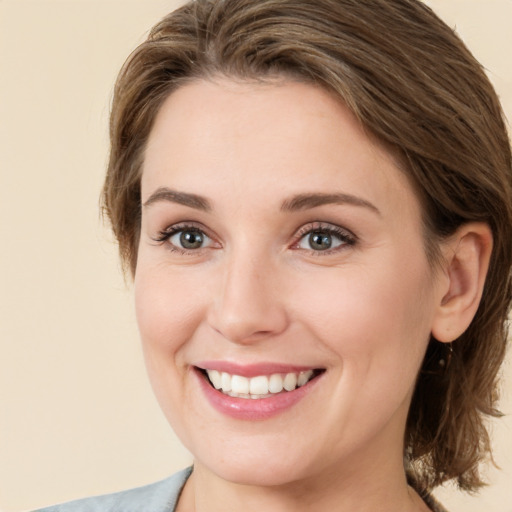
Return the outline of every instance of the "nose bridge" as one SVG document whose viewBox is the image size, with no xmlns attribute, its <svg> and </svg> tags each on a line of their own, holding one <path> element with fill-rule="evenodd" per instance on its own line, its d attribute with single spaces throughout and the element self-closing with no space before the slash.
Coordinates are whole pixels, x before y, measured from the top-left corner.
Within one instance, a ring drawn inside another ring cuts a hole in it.
<svg viewBox="0 0 512 512">
<path fill-rule="evenodd" d="M 285 329 L 287 322 L 285 304 L 276 287 L 276 279 L 278 270 L 269 257 L 265 252 L 256 250 L 249 243 L 233 249 L 230 254 L 226 256 L 222 271 L 221 285 L 210 312 L 210 323 L 213 328 L 231 341 L 238 343 L 250 343 L 256 340 L 278 334 Z"/>
</svg>

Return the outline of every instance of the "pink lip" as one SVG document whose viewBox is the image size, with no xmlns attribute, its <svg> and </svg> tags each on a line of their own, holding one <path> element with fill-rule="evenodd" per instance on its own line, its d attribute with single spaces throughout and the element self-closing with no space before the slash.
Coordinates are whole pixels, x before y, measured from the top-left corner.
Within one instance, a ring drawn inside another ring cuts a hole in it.
<svg viewBox="0 0 512 512">
<path fill-rule="evenodd" d="M 251 421 L 266 420 L 291 408 L 310 393 L 315 387 L 318 381 L 321 380 L 322 374 L 312 380 L 305 385 L 292 391 L 279 393 L 271 397 L 258 399 L 248 399 L 231 397 L 214 388 L 207 380 L 205 376 L 196 368 L 191 372 L 195 375 L 199 382 L 200 387 L 209 402 L 218 412 L 236 419 Z M 257 375 L 267 374 L 266 372 L 254 374 Z M 273 371 L 269 373 L 281 373 L 278 371 Z M 207 368 L 216 369 L 209 366 Z"/>
<path fill-rule="evenodd" d="M 250 378 L 263 375 L 269 375 L 277 373 L 297 373 L 303 371 L 314 370 L 316 367 L 306 366 L 295 366 L 287 364 L 272 363 L 268 362 L 245 365 L 238 364 L 226 361 L 204 361 L 195 364 L 195 366 L 204 370 L 209 369 L 228 373 L 232 375 L 238 375 Z"/>
</svg>

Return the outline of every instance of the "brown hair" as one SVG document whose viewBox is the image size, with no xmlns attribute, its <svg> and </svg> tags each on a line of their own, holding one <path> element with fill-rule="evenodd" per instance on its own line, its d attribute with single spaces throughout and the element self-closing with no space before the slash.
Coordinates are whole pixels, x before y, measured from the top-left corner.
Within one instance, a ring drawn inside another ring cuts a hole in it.
<svg viewBox="0 0 512 512">
<path fill-rule="evenodd" d="M 442 370 L 439 360 L 449 361 L 444 354 L 446 345 L 431 340 L 419 377 L 407 424 L 404 455 L 407 469 L 414 471 L 417 484 L 426 490 L 455 477 L 462 489 L 474 490 L 482 484 L 478 470 L 479 463 L 490 453 L 490 443 L 484 420 L 486 415 L 497 416 L 497 373 L 505 355 L 507 316 L 511 299 L 512 179 L 510 146 L 499 101 L 484 71 L 455 33 L 426 6 L 415 0 L 195 0 L 170 14 L 153 28 L 146 41 L 135 50 L 122 69 L 115 87 L 111 118 L 111 154 L 104 190 L 104 205 L 119 243 L 122 259 L 135 273 L 140 225 L 140 179 L 146 141 L 159 108 L 167 95 L 187 81 L 220 75 L 253 80 L 284 76 L 314 83 L 332 92 L 351 109 L 368 131 L 400 153 L 405 171 L 423 203 L 427 253 L 434 262 L 439 241 L 468 221 L 488 222 L 493 234 L 493 252 L 481 304 L 469 329 L 452 344 L 451 360 Z"/>
</svg>

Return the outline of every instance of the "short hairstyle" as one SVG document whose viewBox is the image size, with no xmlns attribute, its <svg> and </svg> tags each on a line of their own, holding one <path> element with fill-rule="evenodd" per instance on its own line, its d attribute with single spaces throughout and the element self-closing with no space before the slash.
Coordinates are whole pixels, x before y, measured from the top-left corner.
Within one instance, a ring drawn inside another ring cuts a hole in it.
<svg viewBox="0 0 512 512">
<path fill-rule="evenodd" d="M 489 224 L 493 235 L 493 252 L 480 306 L 470 327 L 453 344 L 448 362 L 445 345 L 431 339 L 418 378 L 408 417 L 404 445 L 405 466 L 413 475 L 418 488 L 427 490 L 454 478 L 462 489 L 475 490 L 482 485 L 478 466 L 491 452 L 485 417 L 500 415 L 496 408 L 498 370 L 504 358 L 507 340 L 507 316 L 511 302 L 512 180 L 510 143 L 498 97 L 481 67 L 456 34 L 419 0 L 194 0 L 168 15 L 152 29 L 147 39 L 130 56 L 121 71 L 115 86 L 110 125 L 111 151 L 103 194 L 104 207 L 119 243 L 121 258 L 134 275 L 136 267 L 141 215 L 140 182 L 146 144 L 158 110 L 172 91 L 188 82 L 222 76 L 245 80 L 263 80 L 281 77 L 312 83 L 329 91 L 351 110 L 367 131 L 399 154 L 402 166 L 422 204 L 426 250 L 430 261 L 436 261 L 440 241 L 466 222 L 479 221 Z"/>
</svg>

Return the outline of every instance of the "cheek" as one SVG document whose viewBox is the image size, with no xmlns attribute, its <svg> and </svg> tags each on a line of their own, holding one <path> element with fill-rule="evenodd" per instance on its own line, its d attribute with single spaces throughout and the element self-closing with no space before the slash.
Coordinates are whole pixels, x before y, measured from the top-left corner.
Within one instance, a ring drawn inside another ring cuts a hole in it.
<svg viewBox="0 0 512 512">
<path fill-rule="evenodd" d="M 421 263 L 401 265 L 395 258 L 384 259 L 372 266 L 335 269 L 336 273 L 315 276 L 310 282 L 302 281 L 295 290 L 299 311 L 297 315 L 315 334 L 343 363 L 347 371 L 354 371 L 359 377 L 377 375 L 386 367 L 390 372 L 390 381 L 394 379 L 393 370 L 399 375 L 406 371 L 408 380 L 414 378 L 429 340 L 433 302 L 430 290 L 429 270 Z M 401 362 L 405 360 L 409 362 L 405 367 Z"/>
<path fill-rule="evenodd" d="M 137 271 L 135 279 L 135 304 L 137 320 L 142 340 L 145 345 L 158 346 L 162 350 L 172 350 L 176 348 L 182 343 L 186 333 L 192 330 L 197 322 L 202 305 L 200 290 L 192 286 L 187 286 L 179 276 L 153 269 L 142 269 Z"/>
<path fill-rule="evenodd" d="M 147 373 L 156 398 L 169 422 L 182 435 L 183 400 L 187 390 L 185 385 L 188 369 L 184 355 L 187 342 L 193 337 L 201 317 L 201 303 L 200 293 L 190 290 L 183 294 L 185 283 L 177 276 L 153 267 L 149 268 L 139 265 L 135 278 L 135 308 Z"/>
<path fill-rule="evenodd" d="M 420 271 L 413 280 L 387 266 L 387 272 L 360 273 L 353 269 L 341 278 L 320 282 L 316 280 L 317 287 L 308 286 L 310 294 L 309 307 L 303 309 L 302 314 L 315 336 L 332 354 L 333 370 L 338 377 L 334 395 L 340 397 L 340 410 L 331 412 L 340 416 L 336 418 L 336 424 L 343 424 L 343 418 L 352 418 L 347 428 L 365 424 L 370 432 L 376 431 L 399 410 L 405 416 L 430 335 L 429 304 L 424 292 L 424 286 L 428 287 L 428 280 Z"/>
<path fill-rule="evenodd" d="M 192 338 L 202 320 L 204 308 L 204 295 L 199 287 L 190 287 L 179 277 L 179 273 L 162 272 L 162 269 L 141 267 L 137 271 L 135 279 L 135 307 L 147 372 L 156 395 L 162 407 L 166 409 L 170 402 L 175 402 L 172 398 L 172 391 L 179 388 L 188 370 L 184 357 L 186 344 Z"/>
</svg>

